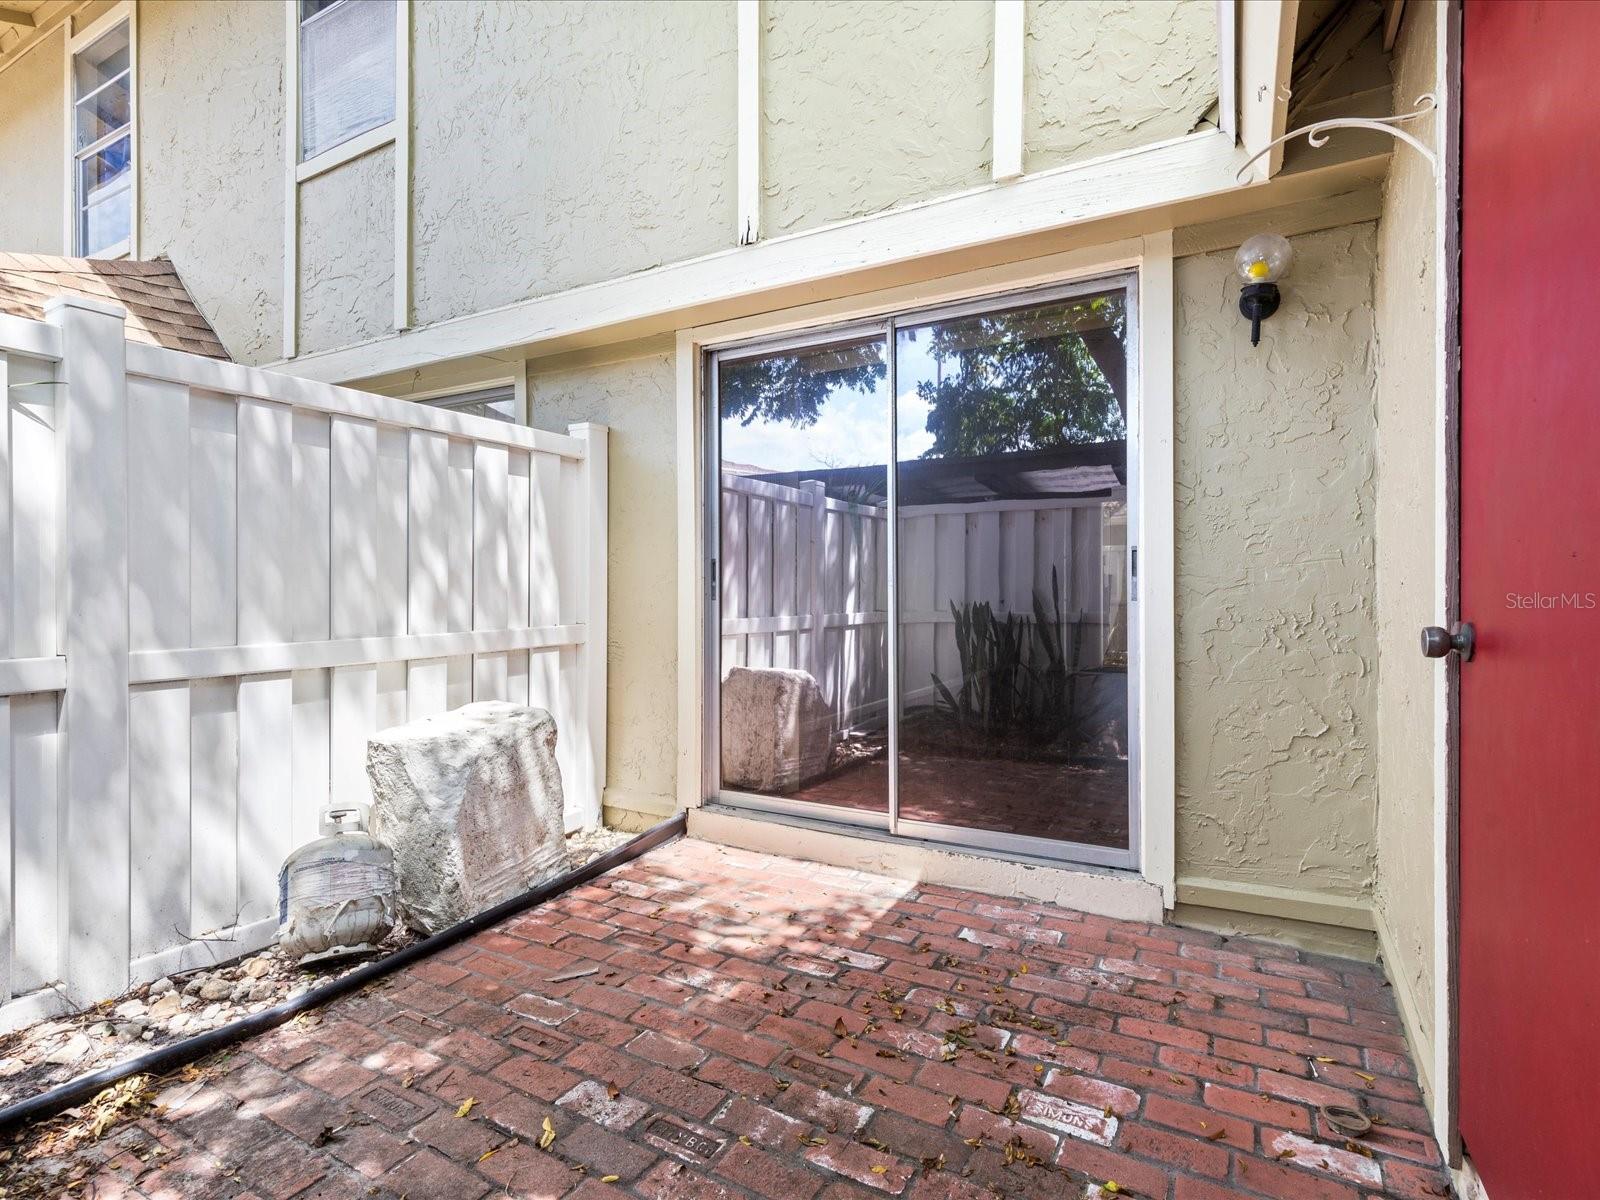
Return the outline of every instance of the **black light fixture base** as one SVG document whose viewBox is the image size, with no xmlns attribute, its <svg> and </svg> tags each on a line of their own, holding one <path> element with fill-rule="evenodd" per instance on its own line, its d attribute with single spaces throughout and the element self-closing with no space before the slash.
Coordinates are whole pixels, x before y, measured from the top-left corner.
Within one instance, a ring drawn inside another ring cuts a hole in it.
<svg viewBox="0 0 1600 1200">
<path fill-rule="evenodd" d="M 1281 296 L 1276 284 L 1267 282 L 1247 284 L 1241 290 L 1239 302 L 1240 311 L 1251 323 L 1251 345 L 1255 346 L 1259 344 L 1260 323 L 1274 314 L 1279 308 Z"/>
</svg>

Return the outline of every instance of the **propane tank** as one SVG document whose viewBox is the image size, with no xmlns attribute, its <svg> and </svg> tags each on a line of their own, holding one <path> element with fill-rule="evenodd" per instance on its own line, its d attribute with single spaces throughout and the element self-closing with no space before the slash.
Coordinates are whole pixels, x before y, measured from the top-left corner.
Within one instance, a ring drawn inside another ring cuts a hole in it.
<svg viewBox="0 0 1600 1200">
<path fill-rule="evenodd" d="M 373 953 L 395 924 L 395 878 L 393 852 L 368 832 L 369 813 L 366 805 L 346 805 L 324 809 L 321 820 L 322 837 L 293 851 L 285 861 L 279 876 L 279 947 L 302 967 Z"/>
</svg>

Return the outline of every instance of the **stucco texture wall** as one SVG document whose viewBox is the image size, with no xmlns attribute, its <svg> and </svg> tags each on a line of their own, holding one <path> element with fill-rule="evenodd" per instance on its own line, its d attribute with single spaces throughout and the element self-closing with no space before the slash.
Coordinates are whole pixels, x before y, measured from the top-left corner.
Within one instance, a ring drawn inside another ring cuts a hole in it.
<svg viewBox="0 0 1600 1200">
<path fill-rule="evenodd" d="M 302 353 L 362 342 L 387 334 L 392 329 L 394 272 L 394 147 L 388 146 L 351 161 L 301 184 L 299 217 L 300 349 Z"/>
<path fill-rule="evenodd" d="M 59 254 L 64 250 L 65 173 L 61 162 L 65 151 L 63 80 L 65 36 L 58 30 L 0 75 L 0 186 L 0 251 Z"/>
<path fill-rule="evenodd" d="M 1435 872 L 1434 691 L 1442 666 L 1416 653 L 1417 630 L 1441 619 L 1435 600 L 1434 453 L 1437 389 L 1435 372 L 1436 308 L 1434 178 L 1424 159 L 1397 147 L 1384 188 L 1378 242 L 1376 301 L 1379 364 L 1377 470 L 1377 537 L 1379 778 L 1377 906 L 1384 926 L 1387 963 L 1425 1076 L 1432 1063 L 1434 1027 L 1434 896 L 1442 883 Z M 1395 104 L 1411 105 L 1417 95 L 1434 90 L 1435 27 L 1430 5 L 1408 12 L 1394 56 Z M 1425 142 L 1434 139 L 1433 117 L 1411 127 Z"/>
<path fill-rule="evenodd" d="M 414 106 L 413 181 L 416 321 L 428 323 L 726 248 L 735 242 L 736 8 L 730 3 L 459 3 L 454 0 L 425 0 L 414 5 L 414 94 L 427 100 Z"/>
<path fill-rule="evenodd" d="M 669 349 L 623 360 L 530 368 L 528 386 L 531 425 L 563 431 L 570 422 L 599 422 L 609 425 L 608 690 L 607 808 L 668 814 L 675 808 L 677 735 L 676 730 L 676 589 L 675 392 L 674 353 Z"/>
<path fill-rule="evenodd" d="M 762 233 L 771 237 L 987 183 L 991 177 L 993 7 L 987 4 L 921 0 L 885 4 L 872 0 L 764 0 L 762 7 Z"/>
<path fill-rule="evenodd" d="M 1024 152 L 1026 170 L 1036 171 L 1191 133 L 1217 98 L 1219 57 L 1215 5 L 1208 0 L 1029 0 L 1026 7 Z"/>
<path fill-rule="evenodd" d="M 1376 617 L 1374 609 L 1374 441 L 1373 274 L 1378 235 L 1370 221 L 1293 238 L 1297 257 L 1279 313 L 1264 325 L 1258 349 L 1238 311 L 1232 249 L 1183 259 L 1176 266 L 1177 855 L 1179 876 L 1359 897 L 1371 891 L 1376 862 Z"/>
<path fill-rule="evenodd" d="M 139 7 L 140 70 L 139 165 L 141 176 L 141 255 L 170 257 L 232 357 L 255 365 L 280 358 L 282 325 L 284 40 L 282 13 L 274 5 L 197 3 L 192 0 L 144 0 Z"/>
</svg>

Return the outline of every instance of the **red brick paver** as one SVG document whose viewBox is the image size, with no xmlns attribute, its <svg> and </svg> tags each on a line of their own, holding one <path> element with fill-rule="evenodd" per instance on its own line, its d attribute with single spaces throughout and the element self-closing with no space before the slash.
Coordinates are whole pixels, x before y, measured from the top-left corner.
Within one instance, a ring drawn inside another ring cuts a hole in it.
<svg viewBox="0 0 1600 1200">
<path fill-rule="evenodd" d="M 1244 940 L 1112 920 L 1045 905 L 871 876 L 681 841 L 225 1057 L 199 1087 L 174 1085 L 167 1113 L 129 1123 L 78 1157 L 92 1177 L 75 1195 L 94 1197 L 452 1197 L 864 1200 L 881 1195 L 930 1200 L 1117 1195 L 1158 1200 L 1408 1200 L 1449 1194 L 1388 988 L 1377 968 Z M 1381 1123 L 1358 1144 L 1323 1129 L 1316 1105 L 1331 1101 L 1363 1107 Z"/>
</svg>

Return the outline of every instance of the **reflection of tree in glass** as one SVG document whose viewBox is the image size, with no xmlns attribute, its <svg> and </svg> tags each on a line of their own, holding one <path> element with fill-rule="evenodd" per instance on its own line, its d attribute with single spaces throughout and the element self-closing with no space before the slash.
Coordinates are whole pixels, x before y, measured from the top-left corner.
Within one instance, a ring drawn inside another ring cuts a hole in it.
<svg viewBox="0 0 1600 1200">
<path fill-rule="evenodd" d="M 822 405 L 836 389 L 868 391 L 887 374 L 880 341 L 867 341 L 722 364 L 718 384 L 722 419 L 738 420 L 744 427 L 758 421 L 781 422 L 804 428 L 816 424 Z"/>
<path fill-rule="evenodd" d="M 918 394 L 930 405 L 926 428 L 936 439 L 924 458 L 965 457 L 1121 440 L 1126 437 L 1124 319 L 1122 296 L 1096 297 L 1068 304 L 965 318 L 907 332 L 906 337 L 926 336 L 939 376 L 918 383 Z"/>
</svg>

